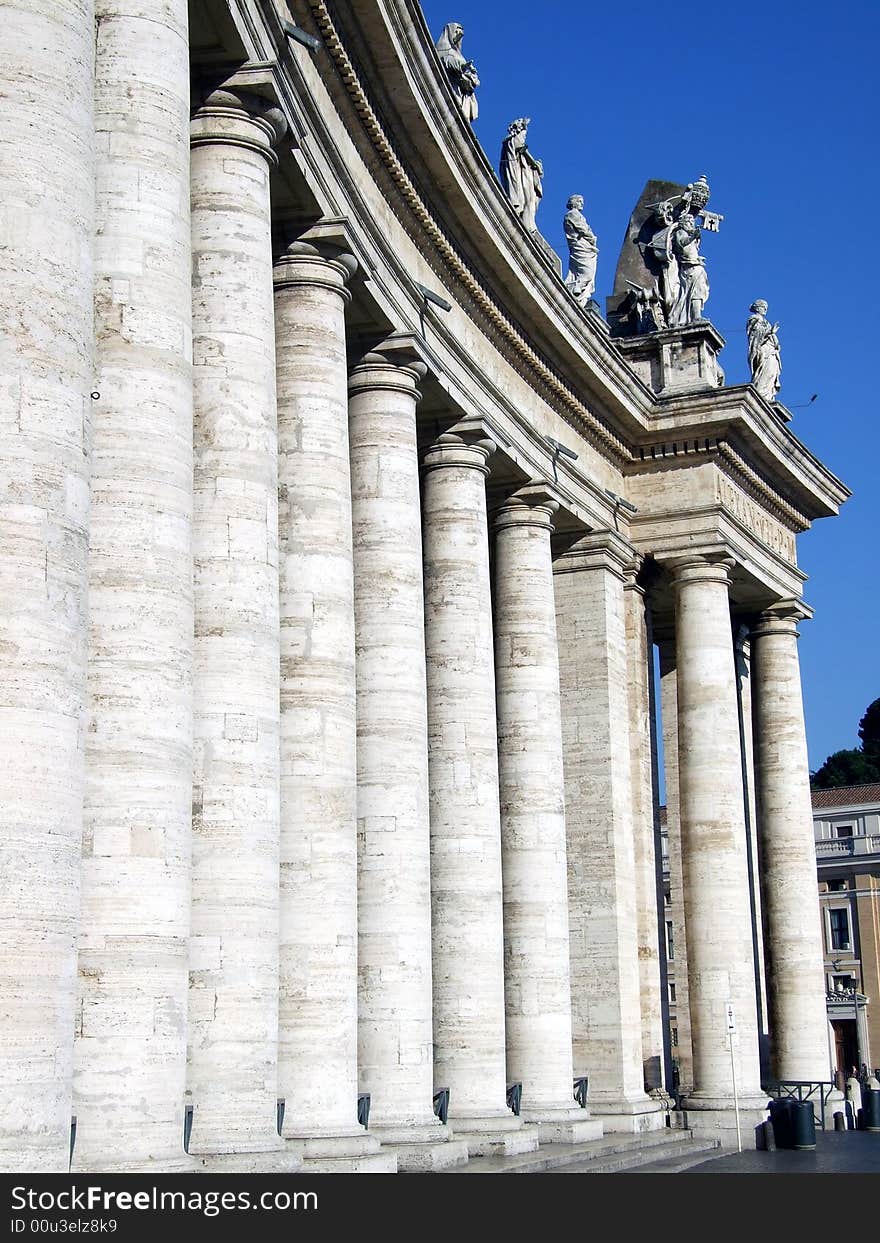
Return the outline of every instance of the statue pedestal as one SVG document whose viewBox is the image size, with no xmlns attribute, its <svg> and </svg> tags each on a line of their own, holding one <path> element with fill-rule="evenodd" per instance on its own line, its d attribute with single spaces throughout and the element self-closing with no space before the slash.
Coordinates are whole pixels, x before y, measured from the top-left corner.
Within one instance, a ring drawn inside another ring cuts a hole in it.
<svg viewBox="0 0 880 1243">
<path fill-rule="evenodd" d="M 703 320 L 698 322 L 643 335 L 614 337 L 615 342 L 638 376 L 658 395 L 667 395 L 703 389 L 714 389 L 724 384 L 724 374 L 717 361 L 717 356 L 725 341 L 709 321 Z"/>
</svg>

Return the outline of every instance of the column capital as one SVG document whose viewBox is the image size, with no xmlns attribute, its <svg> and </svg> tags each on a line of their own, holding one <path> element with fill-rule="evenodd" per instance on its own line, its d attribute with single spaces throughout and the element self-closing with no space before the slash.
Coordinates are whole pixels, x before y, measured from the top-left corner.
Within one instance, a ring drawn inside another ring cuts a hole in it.
<svg viewBox="0 0 880 1243">
<path fill-rule="evenodd" d="M 393 391 L 410 394 L 417 403 L 421 397 L 418 386 L 427 374 L 427 366 L 414 355 L 391 354 L 378 349 L 365 352 L 351 369 L 349 375 L 349 395 L 374 391 Z"/>
<path fill-rule="evenodd" d="M 497 450 L 497 444 L 489 438 L 467 433 L 446 432 L 437 437 L 424 453 L 423 462 L 423 472 L 427 472 L 449 466 L 462 467 L 476 469 L 485 476 L 489 473 L 488 460 Z"/>
<path fill-rule="evenodd" d="M 777 601 L 759 614 L 751 629 L 751 637 L 762 637 L 772 634 L 787 634 L 795 638 L 800 637 L 797 628 L 799 622 L 812 619 L 812 611 L 803 601 L 793 598 Z"/>
<path fill-rule="evenodd" d="M 541 481 L 534 480 L 522 487 L 491 510 L 493 526 L 496 532 L 507 527 L 514 526 L 536 527 L 549 531 L 553 531 L 553 518 L 560 506 L 560 502 L 554 491 Z"/>
<path fill-rule="evenodd" d="M 276 260 L 273 266 L 273 283 L 275 290 L 293 287 L 315 287 L 331 289 L 347 303 L 351 297 L 346 285 L 358 268 L 358 261 L 352 254 L 298 240 L 290 244 Z"/>
<path fill-rule="evenodd" d="M 582 537 L 554 562 L 554 573 L 568 573 L 600 569 L 610 572 L 625 582 L 627 586 L 636 586 L 635 580 L 641 561 L 633 546 L 617 532 L 609 527 L 591 532 Z"/>
<path fill-rule="evenodd" d="M 281 108 L 261 96 L 245 91 L 222 88 L 210 93 L 195 105 L 191 119 L 191 145 L 195 147 L 213 144 L 238 146 L 255 151 L 264 156 L 271 165 L 276 165 L 278 161 L 273 149 L 287 131 L 287 121 Z"/>
<path fill-rule="evenodd" d="M 722 550 L 703 553 L 684 553 L 664 559 L 663 564 L 672 573 L 673 586 L 678 589 L 692 582 L 719 583 L 729 587 L 731 579 L 731 571 L 736 564 L 735 559 Z"/>
</svg>

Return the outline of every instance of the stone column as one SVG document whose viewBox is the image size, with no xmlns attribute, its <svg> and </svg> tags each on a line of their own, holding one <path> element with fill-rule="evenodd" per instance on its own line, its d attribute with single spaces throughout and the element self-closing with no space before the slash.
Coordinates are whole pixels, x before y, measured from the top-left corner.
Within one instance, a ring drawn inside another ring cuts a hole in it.
<svg viewBox="0 0 880 1243">
<path fill-rule="evenodd" d="M 630 731 L 630 764 L 633 818 L 633 839 L 636 886 L 639 987 L 642 1033 L 643 1082 L 647 1090 L 664 1089 L 665 1036 L 659 937 L 661 930 L 658 920 L 658 884 L 656 852 L 651 707 L 649 667 L 654 653 L 649 643 L 644 589 L 637 580 L 638 562 L 627 567 L 624 594 L 627 659 L 627 681 Z"/>
<path fill-rule="evenodd" d="M 572 1018 L 568 884 L 559 665 L 550 538 L 557 502 L 541 484 L 520 489 L 494 515 L 495 545 L 494 611 L 503 870 L 508 1082 L 522 1082 L 522 1117 L 541 1124 L 541 1137 L 569 1142 L 601 1135 L 601 1126 L 573 1104 Z"/>
<path fill-rule="evenodd" d="M 555 562 L 556 629 L 558 636 L 565 794 L 565 814 L 571 971 L 571 1015 L 575 1073 L 589 1075 L 589 1103 L 607 1130 L 638 1131 L 664 1125 L 657 1104 L 645 1094 L 642 1056 L 638 945 L 638 901 L 633 836 L 632 784 L 624 584 L 633 554 L 631 546 L 613 531 L 600 531 L 584 537 Z"/>
<path fill-rule="evenodd" d="M 817 889 L 812 808 L 797 645 L 797 624 L 808 612 L 795 600 L 782 601 L 761 614 L 751 631 L 751 644 L 760 843 L 763 863 L 763 886 L 767 931 L 771 1050 L 775 1076 L 787 1080 L 824 1080 L 827 1076 L 826 1010 L 821 927 Z"/>
<path fill-rule="evenodd" d="M 433 1169 L 464 1160 L 467 1148 L 457 1141 L 447 1146 L 449 1131 L 433 1116 L 433 1085 L 430 866 L 425 640 L 418 465 L 415 413 L 423 364 L 399 365 L 379 353 L 369 353 L 355 366 L 350 379 L 349 419 L 351 462 L 357 674 L 358 787 L 359 1047 L 360 1087 L 371 1095 L 370 1127 L 384 1142 L 396 1147 L 400 1169 Z"/>
<path fill-rule="evenodd" d="M 667 955 L 667 975 L 674 981 L 676 993 L 675 1012 L 678 1044 L 672 1047 L 672 1059 L 678 1063 L 679 1087 L 682 1092 L 688 1092 L 693 1086 L 693 1061 L 691 1037 L 687 952 L 684 906 L 681 827 L 679 810 L 678 731 L 675 643 L 674 632 L 668 630 L 665 635 L 658 635 L 662 735 L 665 787 L 669 886 L 669 903 L 664 912 L 664 924 L 671 921 L 673 956 Z"/>
<path fill-rule="evenodd" d="M 504 1134 L 521 1124 L 506 1106 L 502 881 L 495 687 L 485 481 L 494 442 L 445 433 L 432 445 L 423 462 L 423 504 L 433 932 L 434 1057 L 435 1089 L 450 1088 L 450 1119 L 458 1135 L 468 1132 L 469 1153 L 522 1150 L 523 1138 Z"/>
<path fill-rule="evenodd" d="M 195 371 L 195 715 L 189 1088 L 194 1109 L 190 1151 L 199 1154 L 261 1154 L 258 1162 L 237 1156 L 211 1168 L 271 1168 L 270 1150 L 282 1147 L 276 1131 L 279 939 L 279 671 L 276 407 L 269 180 L 272 146 L 285 128 L 281 114 L 257 99 L 218 90 L 195 114 L 192 125 L 193 348 Z"/>
<path fill-rule="evenodd" d="M 189 179 L 189 59 L 186 0 L 142 0 L 138 3 L 98 0 L 95 91 L 97 148 L 96 315 L 96 387 L 101 397 L 94 404 L 90 548 L 89 732 L 87 736 L 77 1034 L 74 1051 L 75 1170 L 182 1168 L 186 1046 L 192 769 L 192 413 Z"/>
<path fill-rule="evenodd" d="M 357 1122 L 357 893 L 355 648 L 345 312 L 350 297 L 345 284 L 357 266 L 350 253 L 324 259 L 312 244 L 296 243 L 276 262 L 274 275 L 279 455 L 280 611 L 281 654 L 281 846 L 279 1095 L 286 1101 L 282 1133 L 308 1160 L 308 1170 L 394 1169 L 393 1154 L 378 1154 L 379 1142 Z"/>
<path fill-rule="evenodd" d="M 738 714 L 728 592 L 731 561 L 687 555 L 672 562 L 676 602 L 676 641 L 679 793 L 694 1083 L 685 1103 L 689 1125 L 720 1131 L 723 1142 L 731 1143 L 733 1086 L 726 1003 L 734 1005 L 736 1028 L 733 1040 L 739 1098 L 747 1132 L 767 1101 L 760 1091 L 755 991 Z"/>
<path fill-rule="evenodd" d="M 0 1087 L 0 1169 L 9 1172 L 64 1172 L 69 1162 L 86 687 L 88 507 L 93 341 L 94 136 L 93 121 L 95 22 L 91 0 L 70 0 L 50 5 L 14 0 L 3 6 L 3 55 L 0 59 L 0 180 L 3 204 L 0 231 L 0 588 L 4 604 L 0 620 L 0 865 L 5 880 L 0 892 L 0 1041 L 5 1062 Z"/>
</svg>

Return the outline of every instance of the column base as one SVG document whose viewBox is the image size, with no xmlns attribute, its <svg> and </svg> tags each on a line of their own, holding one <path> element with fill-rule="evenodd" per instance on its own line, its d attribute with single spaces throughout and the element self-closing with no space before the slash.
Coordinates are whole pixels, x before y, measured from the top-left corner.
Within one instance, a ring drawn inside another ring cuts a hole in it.
<svg viewBox="0 0 880 1243">
<path fill-rule="evenodd" d="M 701 1097 L 693 1095 L 681 1104 L 685 1126 L 698 1137 L 707 1136 L 718 1139 L 723 1149 L 737 1148 L 737 1122 L 733 1102 L 730 1098 Z M 753 1150 L 756 1146 L 755 1129 L 768 1118 L 766 1095 L 752 1095 L 739 1099 L 739 1124 L 743 1150 Z"/>
<path fill-rule="evenodd" d="M 266 1174 L 299 1172 L 303 1165 L 302 1159 L 297 1153 L 286 1148 L 248 1152 L 237 1152 L 194 1155 L 196 1173 L 249 1173 Z"/>
<path fill-rule="evenodd" d="M 602 1121 L 605 1132 L 636 1134 L 658 1131 L 666 1128 L 666 1108 L 663 1101 L 646 1097 L 640 1100 L 595 1101 L 591 1099 L 589 1103 L 591 1113 Z"/>
<path fill-rule="evenodd" d="M 526 1125 L 521 1118 L 507 1111 L 503 1114 L 463 1118 L 449 1117 L 456 1140 L 463 1140 L 467 1145 L 469 1158 L 477 1156 L 514 1156 L 537 1150 L 539 1143 L 538 1127 Z"/>
<path fill-rule="evenodd" d="M 146 1158 L 141 1161 L 126 1161 L 109 1159 L 101 1162 L 94 1160 L 76 1161 L 76 1153 L 69 1172 L 72 1174 L 98 1173 L 102 1174 L 161 1173 L 199 1173 L 198 1158 L 182 1153 L 179 1157 L 157 1158 Z"/>
<path fill-rule="evenodd" d="M 524 1122 L 536 1124 L 539 1143 L 582 1143 L 602 1138 L 604 1131 L 603 1121 L 592 1117 L 588 1111 L 579 1107 L 543 1110 L 540 1107 L 522 1112 Z"/>
<path fill-rule="evenodd" d="M 391 1125 L 377 1126 L 370 1131 L 380 1141 L 383 1153 L 390 1153 L 396 1155 L 398 1172 L 438 1172 L 466 1164 L 468 1159 L 468 1149 L 466 1141 L 454 1139 L 451 1130 L 437 1121 L 433 1124 Z"/>
<path fill-rule="evenodd" d="M 358 1126 L 345 1132 L 341 1127 L 322 1134 L 318 1128 L 306 1130 L 300 1136 L 294 1133 L 284 1135 L 285 1144 L 302 1159 L 302 1173 L 397 1173 L 397 1162 L 395 1156 L 381 1149 L 378 1138 Z"/>
</svg>

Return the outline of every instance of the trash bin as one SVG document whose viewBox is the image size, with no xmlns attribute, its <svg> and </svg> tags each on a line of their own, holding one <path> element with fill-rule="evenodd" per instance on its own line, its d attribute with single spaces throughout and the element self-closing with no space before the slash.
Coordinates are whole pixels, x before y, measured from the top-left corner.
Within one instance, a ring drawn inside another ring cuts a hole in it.
<svg viewBox="0 0 880 1243">
<path fill-rule="evenodd" d="M 812 1104 L 808 1101 L 790 1100 L 791 1107 L 792 1147 L 797 1150 L 811 1150 L 816 1148 L 816 1134 L 815 1121 Z"/>
<path fill-rule="evenodd" d="M 880 1132 L 880 1089 L 862 1089 L 862 1115 L 864 1130 L 871 1132 Z"/>
<path fill-rule="evenodd" d="M 770 1112 L 770 1119 L 773 1129 L 774 1142 L 777 1149 L 791 1149 L 794 1145 L 791 1107 L 794 1102 L 788 1097 L 776 1098 L 768 1102 L 768 1108 Z"/>
</svg>

